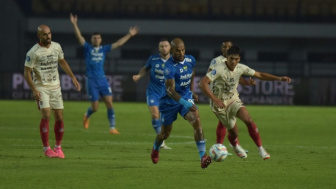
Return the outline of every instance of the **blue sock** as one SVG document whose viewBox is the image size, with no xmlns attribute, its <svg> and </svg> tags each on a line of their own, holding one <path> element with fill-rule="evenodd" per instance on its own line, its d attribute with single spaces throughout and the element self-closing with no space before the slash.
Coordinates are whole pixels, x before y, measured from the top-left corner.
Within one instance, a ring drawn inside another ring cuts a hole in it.
<svg viewBox="0 0 336 189">
<path fill-rule="evenodd" d="M 110 125 L 111 128 L 114 128 L 115 126 L 115 115 L 114 110 L 112 107 L 111 109 L 107 109 L 107 115 Z"/>
<path fill-rule="evenodd" d="M 161 124 L 159 119 L 152 119 L 152 125 L 156 133 L 157 134 L 161 132 Z"/>
<path fill-rule="evenodd" d="M 206 148 L 205 141 L 203 140 L 199 141 L 196 142 L 196 143 L 198 150 L 200 158 L 200 159 L 204 156 Z"/>
<path fill-rule="evenodd" d="M 163 141 L 159 143 L 158 141 L 157 143 L 157 139 L 155 139 L 153 147 L 155 151 L 156 150 L 159 151 L 160 149 L 160 147 L 163 142 Z"/>
<path fill-rule="evenodd" d="M 92 110 L 91 105 L 87 110 L 86 115 L 88 119 L 94 112 Z"/>
</svg>

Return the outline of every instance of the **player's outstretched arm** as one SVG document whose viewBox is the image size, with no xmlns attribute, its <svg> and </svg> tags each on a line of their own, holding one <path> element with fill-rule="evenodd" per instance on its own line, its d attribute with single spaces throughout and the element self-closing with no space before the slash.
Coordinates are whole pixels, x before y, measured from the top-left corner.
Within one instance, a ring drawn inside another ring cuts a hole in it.
<svg viewBox="0 0 336 189">
<path fill-rule="evenodd" d="M 74 14 L 70 13 L 70 20 L 73 25 L 75 32 L 76 37 L 81 45 L 83 46 L 85 42 L 85 40 L 81 33 L 79 28 L 77 24 L 77 15 L 72 15 Z"/>
<path fill-rule="evenodd" d="M 60 61 L 59 59 L 59 64 L 66 74 L 70 76 L 74 85 L 78 92 L 79 91 L 81 90 L 81 87 L 77 80 L 68 64 L 65 59 L 61 59 Z"/>
<path fill-rule="evenodd" d="M 123 45 L 132 37 L 138 34 L 139 30 L 139 27 L 137 26 L 133 26 L 135 27 L 130 27 L 129 32 L 124 36 L 118 40 L 116 42 L 112 43 L 112 50 L 117 48 Z"/>
<path fill-rule="evenodd" d="M 283 81 L 290 83 L 291 82 L 291 78 L 290 78 L 286 76 L 277 76 L 270 74 L 262 72 L 258 72 L 256 71 L 254 75 L 254 77 L 255 77 L 262 80 L 267 80 L 272 81 L 276 80 Z"/>
<path fill-rule="evenodd" d="M 147 73 L 147 70 L 145 66 L 144 67 L 140 69 L 139 73 L 137 75 L 133 75 L 133 80 L 134 82 L 138 82 L 141 78 L 142 77 Z"/>
<path fill-rule="evenodd" d="M 225 106 L 222 101 L 215 96 L 211 91 L 209 85 L 211 82 L 210 78 L 206 76 L 204 76 L 199 83 L 199 87 L 200 87 L 203 93 L 204 94 L 213 101 L 216 107 L 220 108 L 224 108 Z"/>
</svg>

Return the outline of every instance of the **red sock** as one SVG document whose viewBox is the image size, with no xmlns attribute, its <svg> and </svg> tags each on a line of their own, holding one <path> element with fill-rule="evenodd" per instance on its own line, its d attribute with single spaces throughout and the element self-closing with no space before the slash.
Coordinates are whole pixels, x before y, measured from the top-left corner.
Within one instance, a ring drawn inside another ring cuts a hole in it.
<svg viewBox="0 0 336 189">
<path fill-rule="evenodd" d="M 258 147 L 262 146 L 261 139 L 256 125 L 254 125 L 256 124 L 252 122 L 252 123 L 247 125 L 249 134 L 251 138 L 252 138 L 254 142 L 257 146 Z"/>
<path fill-rule="evenodd" d="M 228 134 L 228 138 L 231 145 L 233 146 L 237 146 L 239 144 L 238 137 L 233 137 L 235 136 L 230 135 L 230 131 Z"/>
<path fill-rule="evenodd" d="M 219 121 L 217 126 L 216 133 L 216 142 L 222 144 L 223 144 L 226 133 L 226 129 L 224 125 Z"/>
<path fill-rule="evenodd" d="M 61 142 L 63 138 L 64 130 L 64 125 L 63 120 L 57 120 L 55 121 L 54 130 L 56 142 L 56 145 L 59 146 L 61 145 Z"/>
<path fill-rule="evenodd" d="M 44 147 L 48 147 L 49 145 L 49 140 L 48 136 L 49 132 L 49 120 L 45 119 L 41 119 L 40 124 L 40 134 L 42 141 Z"/>
</svg>

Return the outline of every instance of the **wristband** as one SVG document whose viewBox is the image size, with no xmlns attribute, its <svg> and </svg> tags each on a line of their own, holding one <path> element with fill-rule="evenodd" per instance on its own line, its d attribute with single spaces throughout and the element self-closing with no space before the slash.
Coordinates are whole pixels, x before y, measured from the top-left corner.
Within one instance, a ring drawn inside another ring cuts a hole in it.
<svg viewBox="0 0 336 189">
<path fill-rule="evenodd" d="M 182 98 L 180 98 L 179 103 L 185 107 L 187 109 L 188 109 L 194 105 L 190 102 Z"/>
</svg>

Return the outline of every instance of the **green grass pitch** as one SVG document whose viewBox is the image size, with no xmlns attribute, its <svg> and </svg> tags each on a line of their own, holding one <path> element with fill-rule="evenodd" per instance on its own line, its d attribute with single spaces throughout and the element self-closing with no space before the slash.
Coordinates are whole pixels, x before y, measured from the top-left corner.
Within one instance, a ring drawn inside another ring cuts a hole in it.
<svg viewBox="0 0 336 189">
<path fill-rule="evenodd" d="M 33 101 L 16 101 L 0 100 L 0 188 L 35 188 L 107 188 L 120 189 L 181 188 L 185 189 L 224 188 L 245 188 L 249 189 L 276 188 L 336 188 L 336 107 L 273 106 L 246 106 L 258 127 L 262 139 L 263 145 L 272 156 L 269 160 L 262 160 L 252 140 L 249 136 L 246 127 L 242 122 L 238 121 L 240 144 L 249 151 L 247 160 L 239 159 L 235 154 L 227 157 L 224 162 L 214 162 L 205 170 L 201 169 L 197 150 L 193 137 L 193 128 L 180 117 L 174 124 L 171 136 L 166 142 L 173 150 L 161 150 L 159 163 L 155 165 L 150 161 L 150 154 L 155 135 L 151 125 L 151 118 L 145 103 L 134 103 L 118 102 L 114 103 L 117 127 L 122 135 L 110 135 L 105 106 L 101 101 L 98 112 L 91 117 L 89 130 L 85 130 L 82 126 L 82 117 L 90 102 L 75 102 L 65 101 L 64 119 L 65 131 L 62 147 L 65 154 L 65 159 L 51 159 L 44 156 L 42 152 L 42 144 L 39 134 L 39 128 L 40 116 Z M 207 104 L 199 104 L 199 109 L 206 140 L 207 150 L 215 141 L 215 133 L 217 121 Z M 54 136 L 53 132 L 54 118 L 50 122 L 50 145 L 54 146 Z M 226 137 L 223 144 L 232 152 Z"/>
</svg>

